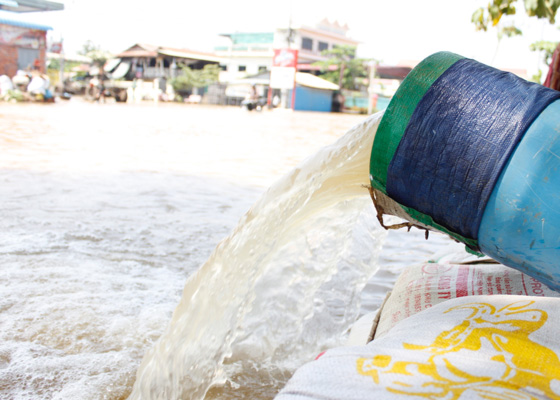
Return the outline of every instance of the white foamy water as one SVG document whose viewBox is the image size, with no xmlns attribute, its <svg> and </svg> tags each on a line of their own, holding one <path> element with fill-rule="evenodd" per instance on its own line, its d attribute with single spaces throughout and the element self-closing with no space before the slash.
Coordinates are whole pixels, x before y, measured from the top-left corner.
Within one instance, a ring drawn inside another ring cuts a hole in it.
<svg viewBox="0 0 560 400">
<path fill-rule="evenodd" d="M 73 102 L 51 105 L 3 105 L 0 109 L 0 259 L 3 282 L 0 299 L 0 399 L 122 399 L 130 396 L 140 362 L 147 352 L 133 398 L 201 398 L 208 388 L 207 398 L 271 398 L 297 367 L 322 349 L 342 343 L 349 325 L 359 314 L 376 309 L 401 267 L 428 257 L 448 242 L 437 238 L 424 242 L 422 232 L 390 232 L 385 247 L 380 251 L 383 234 L 378 228 L 367 192 L 361 187 L 368 170 L 361 170 L 370 137 L 354 131 L 326 149 L 357 123 L 374 130 L 376 120 L 358 116 L 306 113 L 246 113 L 236 108 L 140 105 L 92 104 Z M 310 156 L 297 170 L 291 168 Z"/>
<path fill-rule="evenodd" d="M 174 313 L 170 326 L 141 364 L 132 399 L 203 398 L 211 385 L 228 382 L 231 372 L 242 374 L 249 360 L 256 372 L 274 368 L 290 370 L 329 346 L 337 345 L 359 313 L 359 293 L 377 267 L 377 257 L 385 234 L 374 224 L 371 203 L 367 196 L 369 160 L 373 138 L 382 114 L 378 114 L 351 130 L 333 146 L 325 148 L 273 185 L 245 216 L 230 236 L 219 245 L 205 264 L 186 284 L 181 301 Z"/>
</svg>

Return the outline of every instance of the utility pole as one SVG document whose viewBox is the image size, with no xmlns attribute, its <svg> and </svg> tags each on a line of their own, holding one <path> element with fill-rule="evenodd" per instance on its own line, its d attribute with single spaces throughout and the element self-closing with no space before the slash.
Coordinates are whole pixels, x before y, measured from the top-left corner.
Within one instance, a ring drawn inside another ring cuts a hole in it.
<svg viewBox="0 0 560 400">
<path fill-rule="evenodd" d="M 65 59 L 65 55 L 63 42 L 63 38 L 61 38 L 60 43 L 61 48 L 60 51 L 59 56 L 60 54 L 59 63 L 59 82 L 61 90 L 61 94 L 65 93 L 64 92 L 64 77 Z"/>
<path fill-rule="evenodd" d="M 376 61 L 370 61 L 369 64 L 369 70 L 368 99 L 368 114 L 372 114 L 377 102 L 377 96 L 374 92 L 373 83 L 376 73 Z"/>
</svg>

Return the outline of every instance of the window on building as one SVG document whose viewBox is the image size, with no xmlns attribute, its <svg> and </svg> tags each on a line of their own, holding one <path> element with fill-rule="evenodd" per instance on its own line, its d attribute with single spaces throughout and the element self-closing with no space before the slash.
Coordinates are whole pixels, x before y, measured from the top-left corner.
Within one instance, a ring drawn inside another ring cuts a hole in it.
<svg viewBox="0 0 560 400">
<path fill-rule="evenodd" d="M 313 41 L 312 39 L 307 37 L 303 37 L 302 40 L 302 49 L 312 51 L 313 49 Z"/>
<path fill-rule="evenodd" d="M 258 71 L 259 73 L 264 72 L 268 71 L 267 70 L 267 66 L 263 65 L 262 65 L 258 67 Z"/>
<path fill-rule="evenodd" d="M 247 68 L 246 65 L 239 65 L 238 67 L 238 71 L 241 72 L 245 72 Z"/>
<path fill-rule="evenodd" d="M 223 64 L 220 64 L 219 67 L 220 71 L 227 71 L 227 65 Z"/>
<path fill-rule="evenodd" d="M 326 42 L 321 42 L 321 40 L 318 44 L 318 48 L 319 52 L 321 52 L 327 50 L 328 50 L 329 46 L 330 45 Z"/>
</svg>

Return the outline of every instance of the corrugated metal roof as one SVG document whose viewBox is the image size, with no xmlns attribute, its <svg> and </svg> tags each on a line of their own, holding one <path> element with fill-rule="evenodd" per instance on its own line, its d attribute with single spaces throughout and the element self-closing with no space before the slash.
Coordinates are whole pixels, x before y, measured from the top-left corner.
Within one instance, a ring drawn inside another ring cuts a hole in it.
<svg viewBox="0 0 560 400">
<path fill-rule="evenodd" d="M 20 27 L 24 28 L 40 30 L 45 31 L 52 30 L 53 28 L 49 26 L 32 23 L 24 21 L 20 21 L 12 20 L 4 18 L 0 18 L 0 24 L 2 24 Z"/>
<path fill-rule="evenodd" d="M 64 9 L 64 4 L 61 3 L 43 0 L 0 0 L 0 8 L 7 11 L 21 13 L 51 11 L 59 11 Z"/>
<path fill-rule="evenodd" d="M 313 75 L 307 73 L 297 72 L 295 80 L 297 84 L 313 88 L 327 90 L 340 90 L 339 86 L 326 80 Z"/>
<path fill-rule="evenodd" d="M 220 62 L 223 60 L 215 56 L 204 53 L 197 52 L 186 50 L 174 49 L 164 48 L 160 48 L 159 53 L 170 56 L 174 57 L 178 57 L 191 59 L 198 60 L 214 62 Z"/>
<path fill-rule="evenodd" d="M 157 51 L 151 51 L 139 49 L 137 50 L 128 50 L 123 52 L 116 55 L 116 57 L 122 58 L 133 57 L 156 57 L 157 55 Z"/>
<path fill-rule="evenodd" d="M 200 60 L 219 63 L 222 59 L 213 54 L 185 49 L 180 49 L 165 47 L 161 47 L 144 44 L 137 44 L 116 55 L 121 58 L 142 57 L 156 57 L 160 54 L 180 58 L 196 60 Z"/>
<path fill-rule="evenodd" d="M 18 5 L 18 3 L 16 1 L 12 0 L 0 0 L 0 5 L 13 7 L 17 7 Z"/>
<path fill-rule="evenodd" d="M 296 72 L 296 76 L 295 79 L 297 84 L 300 85 L 312 88 L 326 90 L 338 90 L 341 88 L 339 86 L 324 79 L 313 75 L 308 73 Z M 270 82 L 270 72 L 267 71 L 263 73 L 230 82 L 230 84 L 237 85 L 244 84 L 248 85 L 257 84 L 268 85 Z"/>
</svg>

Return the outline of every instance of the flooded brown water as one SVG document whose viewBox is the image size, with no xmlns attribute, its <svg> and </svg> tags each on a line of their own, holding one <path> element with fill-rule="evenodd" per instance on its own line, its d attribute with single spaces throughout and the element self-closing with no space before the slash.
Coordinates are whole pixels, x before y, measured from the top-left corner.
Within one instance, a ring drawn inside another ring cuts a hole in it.
<svg viewBox="0 0 560 400">
<path fill-rule="evenodd" d="M 208 258 L 217 244 L 224 239 L 266 189 L 304 160 L 334 142 L 367 117 L 356 115 L 294 112 L 283 110 L 248 112 L 239 108 L 173 104 L 96 104 L 74 100 L 52 104 L 0 104 L 0 262 L 4 284 L 0 298 L 0 397 L 24 399 L 123 399 L 129 396 L 142 358 L 164 332 L 180 299 L 185 282 Z M 380 270 L 367 284 L 361 299 L 362 313 L 376 308 L 402 265 L 433 253 L 434 243 L 427 245 L 416 235 L 407 235 L 405 247 L 399 233 L 391 233 L 379 259 Z M 233 370 L 227 398 L 270 398 L 288 376 L 285 369 L 270 369 L 247 375 Z M 224 389 L 214 388 L 214 398 L 224 397 Z M 252 376 L 270 380 L 262 387 Z M 243 365 L 253 365 L 249 357 Z"/>
<path fill-rule="evenodd" d="M 334 141 L 364 117 L 356 116 L 282 111 L 251 113 L 232 107 L 211 107 L 175 104 L 96 104 L 73 100 L 56 104 L 0 104 L 0 228 L 0 258 L 4 283 L 0 300 L 0 398 L 57 398 L 73 399 L 124 398 L 129 394 L 141 356 L 162 333 L 180 297 L 186 278 L 204 262 L 214 247 L 224 238 L 263 191 L 276 179 L 319 148 Z"/>
</svg>

